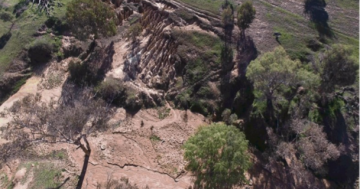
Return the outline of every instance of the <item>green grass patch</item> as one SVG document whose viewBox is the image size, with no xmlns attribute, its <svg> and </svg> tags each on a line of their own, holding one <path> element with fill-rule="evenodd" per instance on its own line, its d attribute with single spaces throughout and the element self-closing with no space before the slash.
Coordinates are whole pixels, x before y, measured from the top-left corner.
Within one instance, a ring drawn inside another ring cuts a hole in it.
<svg viewBox="0 0 360 189">
<path fill-rule="evenodd" d="M 185 9 L 177 9 L 174 13 L 184 20 L 188 22 L 189 22 L 194 19 L 195 15 L 187 10 Z"/>
<path fill-rule="evenodd" d="M 67 150 L 60 150 L 58 151 L 53 151 L 52 156 L 53 158 L 61 160 L 66 160 L 68 157 L 66 151 Z"/>
<path fill-rule="evenodd" d="M 267 14 L 266 13 L 266 18 L 272 26 L 274 32 L 279 32 L 282 34 L 279 38 L 280 43 L 284 48 L 290 56 L 291 58 L 296 59 L 304 60 L 309 53 L 311 53 L 311 50 L 307 48 L 307 42 L 313 39 L 316 39 L 318 35 L 314 25 L 310 23 L 311 22 L 301 16 L 288 11 L 279 7 L 275 7 L 268 3 L 263 1 L 260 2 L 265 5 Z"/>
<path fill-rule="evenodd" d="M 357 12 L 359 9 L 359 1 L 357 0 L 335 0 L 336 4 L 340 7 L 344 9 L 356 10 Z"/>
<path fill-rule="evenodd" d="M 36 39 L 33 35 L 45 22 L 48 18 L 44 12 L 39 12 L 37 5 L 33 5 L 30 2 L 26 11 L 24 11 L 17 19 L 13 14 L 14 17 L 11 22 L 9 21 L 5 22 L 2 20 L 0 20 L 0 37 L 5 34 L 9 31 L 13 21 L 14 24 L 11 30 L 12 36 L 6 44 L 0 51 L 0 76 L 3 73 L 13 59 L 16 58 L 23 49 L 26 46 L 32 42 Z M 54 6 L 54 11 L 52 11 L 52 16 L 60 18 L 64 18 L 66 11 L 66 3 L 70 2 L 70 0 L 65 0 L 60 2 L 65 4 L 61 7 Z M 5 3 L 7 7 L 6 9 L 1 9 L 0 12 L 6 11 L 12 13 L 15 7 L 20 1 L 11 0 L 7 0 Z"/>
<path fill-rule="evenodd" d="M 296 14 L 281 8 L 276 6 L 274 6 L 271 4 L 265 1 L 259 1 L 268 8 L 271 9 L 273 9 L 280 13 L 284 14 L 285 17 L 288 17 L 284 19 L 289 19 L 289 17 L 300 19 L 305 19 L 299 15 Z M 270 14 L 272 13 L 267 13 Z"/>
<path fill-rule="evenodd" d="M 202 60 L 198 58 L 199 59 L 192 60 L 188 62 L 186 66 L 185 81 L 188 85 L 194 84 L 199 81 L 206 76 L 209 72 L 210 71 L 207 65 L 203 65 L 206 64 L 206 63 L 202 61 Z"/>
<path fill-rule="evenodd" d="M 180 43 L 188 46 L 192 46 L 199 50 L 204 51 L 206 52 L 204 53 L 214 54 L 220 58 L 220 54 L 222 45 L 222 41 L 216 36 L 212 36 L 212 35 L 201 32 L 195 32 L 197 31 L 189 32 L 177 30 L 173 30 L 173 34 Z"/>
<path fill-rule="evenodd" d="M 225 2 L 222 0 L 178 0 L 193 7 L 204 10 L 208 11 L 216 15 L 219 15 L 221 6 Z"/>
<path fill-rule="evenodd" d="M 31 189 L 50 188 L 54 188 L 60 185 L 61 181 L 60 180 L 61 174 L 61 170 L 56 167 L 55 166 L 55 165 L 48 163 L 41 163 L 34 167 L 34 176 L 32 186 L 30 187 Z"/>
<path fill-rule="evenodd" d="M 9 178 L 6 173 L 1 173 L 0 176 L 0 188 L 9 189 L 13 189 L 14 187 L 14 182 L 13 184 Z"/>
<path fill-rule="evenodd" d="M 23 78 L 16 82 L 10 94 L 11 94 L 11 95 L 16 93 L 21 87 L 22 85 L 26 83 L 27 79 L 31 76 L 29 74 L 27 77 L 23 77 Z"/>
<path fill-rule="evenodd" d="M 281 44 L 287 52 L 292 59 L 296 59 L 305 60 L 307 55 L 312 52 L 308 49 L 306 45 L 308 43 L 305 43 L 311 39 L 311 37 L 309 36 L 300 36 L 293 32 L 290 28 L 280 27 L 274 27 L 274 32 L 280 32 L 282 36 L 278 37 Z"/>
<path fill-rule="evenodd" d="M 178 30 L 174 30 L 173 35 L 180 44 L 181 44 L 178 49 L 178 53 L 181 57 L 187 61 L 185 69 L 186 69 L 184 80 L 184 84 L 193 84 L 200 80 L 204 77 L 214 68 L 219 68 L 220 65 L 222 42 L 218 37 L 209 34 L 197 32 L 186 32 Z"/>
<path fill-rule="evenodd" d="M 158 115 L 159 119 L 163 119 L 170 115 L 170 109 L 165 107 L 162 107 L 157 109 L 158 113 Z"/>
<path fill-rule="evenodd" d="M 161 138 L 153 134 L 153 135 L 150 136 L 150 140 L 153 141 L 161 141 Z"/>
<path fill-rule="evenodd" d="M 132 25 L 136 23 L 140 18 L 140 16 L 136 15 L 131 16 L 129 17 L 129 21 L 130 25 Z"/>
<path fill-rule="evenodd" d="M 352 56 L 354 56 L 358 58 L 359 60 L 359 40 L 357 39 L 344 34 L 336 30 L 334 30 L 335 35 L 337 38 L 338 42 L 342 44 L 351 46 L 353 50 L 352 52 Z"/>
</svg>

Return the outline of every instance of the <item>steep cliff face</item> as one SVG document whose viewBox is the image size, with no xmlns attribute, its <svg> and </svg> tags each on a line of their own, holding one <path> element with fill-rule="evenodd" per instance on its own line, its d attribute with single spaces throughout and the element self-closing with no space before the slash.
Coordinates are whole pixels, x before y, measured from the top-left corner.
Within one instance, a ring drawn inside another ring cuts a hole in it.
<svg viewBox="0 0 360 189">
<path fill-rule="evenodd" d="M 175 2 L 155 1 L 146 1 L 136 2 L 130 1 L 118 8 L 120 10 L 126 10 L 131 9 L 131 15 L 124 19 L 118 36 L 123 36 L 114 40 L 108 40 L 107 43 L 114 41 L 114 54 L 111 69 L 106 73 L 106 77 L 116 78 L 125 81 L 124 84 L 142 94 L 150 106 L 157 105 L 166 98 L 174 100 L 178 107 L 184 108 L 188 108 L 192 107 L 199 112 L 208 114 L 214 112 L 216 108 L 210 106 L 216 106 L 217 102 L 220 98 L 219 83 L 216 78 L 220 77 L 220 60 L 222 44 L 221 40 L 223 34 L 219 18 L 215 16 L 208 16 L 201 12 L 196 11 L 181 4 Z M 140 33 L 134 37 L 129 33 L 135 26 L 141 29 Z M 192 106 L 196 101 L 203 97 L 209 101 L 205 102 L 203 98 L 202 103 Z M 212 105 L 203 106 L 210 101 Z M 189 96 L 184 99 L 181 96 Z"/>
<path fill-rule="evenodd" d="M 141 3 L 131 3 L 131 5 L 139 8 L 133 8 L 134 12 L 124 23 L 124 27 L 132 27 L 133 25 L 140 24 L 143 32 L 135 38 L 120 41 L 115 43 L 115 56 L 113 64 L 113 69 L 118 71 L 110 71 L 108 76 L 126 80 L 131 85 L 151 97 L 157 96 L 161 99 L 168 98 L 174 100 L 178 107 L 184 108 L 188 108 L 192 107 L 199 112 L 207 114 L 215 112 L 217 102 L 220 98 L 219 83 L 216 78 L 220 78 L 220 71 L 221 67 L 220 63 L 223 33 L 220 20 L 218 17 L 205 14 L 176 2 L 168 1 L 141 1 Z M 207 102 L 203 101 L 198 105 L 196 101 L 201 98 L 206 98 Z M 211 105 L 204 105 L 211 101 Z M 181 96 L 187 96 L 185 99 Z M 209 82 L 212 78 L 213 82 Z"/>
<path fill-rule="evenodd" d="M 104 39 L 92 39 L 82 42 L 70 36 L 62 36 L 61 57 L 55 57 L 45 64 L 34 70 L 35 74 L 27 80 L 31 75 L 26 61 L 20 58 L 14 61 L 0 80 L 0 98 L 9 94 L 2 91 L 9 91 L 15 86 L 21 90 L 7 100 L 0 108 L 0 134 L 5 133 L 5 127 L 11 117 L 1 111 L 30 94 L 34 95 L 38 93 L 42 95 L 42 102 L 47 103 L 53 98 L 60 103 L 72 106 L 75 99 L 86 91 L 94 98 L 103 99 L 115 110 L 111 117 L 108 130 L 94 133 L 88 137 L 94 151 L 88 169 L 89 188 L 105 182 L 109 173 L 115 171 L 113 175 L 117 178 L 125 175 L 142 187 L 148 185 L 152 188 L 187 188 L 192 185 L 192 174 L 185 171 L 181 148 L 183 143 L 200 125 L 215 121 L 229 120 L 243 131 L 253 147 L 258 148 L 251 150 L 254 166 L 246 175 L 251 188 L 309 188 L 311 184 L 319 188 L 331 188 L 334 184 L 329 182 L 323 177 L 318 177 L 310 170 L 305 169 L 295 151 L 287 150 L 292 155 L 282 160 L 267 158 L 268 149 L 272 149 L 271 136 L 263 117 L 257 117 L 247 120 L 255 97 L 252 83 L 244 77 L 248 65 L 257 55 L 270 50 L 279 45 L 283 45 L 290 52 L 299 52 L 298 47 L 304 48 L 304 36 L 315 38 L 317 32 L 309 28 L 305 19 L 283 10 L 280 7 L 289 9 L 289 1 L 273 0 L 269 1 L 253 0 L 258 12 L 252 26 L 247 30 L 245 39 L 239 40 L 239 29 L 235 26 L 229 33 L 225 32 L 219 15 L 193 7 L 180 1 L 144 0 L 104 0 L 115 9 L 118 19 L 118 32 L 115 36 Z M 330 117 L 325 121 L 329 122 L 328 137 L 339 143 L 347 143 L 346 150 L 355 151 L 358 127 L 348 137 L 340 112 L 336 111 L 336 119 Z M 83 156 L 70 147 L 63 145 L 55 144 L 38 147 L 47 149 L 40 152 L 41 157 L 55 149 L 65 148 L 71 162 L 77 166 L 65 167 L 68 172 L 79 172 Z M 354 161 L 345 156 L 334 162 L 329 162 L 329 177 L 347 179 L 356 175 L 356 170 L 350 168 L 347 175 L 340 175 L 336 170 L 352 167 Z M 356 92 L 340 95 L 349 106 L 358 107 Z M 271 23 L 283 33 L 282 44 L 274 39 Z M 289 28 L 290 22 L 285 26 L 281 23 L 289 20 L 288 16 L 297 18 L 296 25 Z M 19 165 L 11 165 L 3 169 L 14 175 L 9 169 L 16 170 Z M 293 34 L 290 29 L 298 30 L 304 28 L 304 33 L 300 35 Z M 298 10 L 295 14 L 302 14 L 300 2 L 294 2 Z M 354 122 L 358 120 L 355 108 L 347 116 L 354 116 Z M 306 51 L 304 56 L 300 53 L 294 56 L 306 59 Z M 314 39 L 312 48 L 318 44 Z M 20 88 L 22 82 L 27 84 Z M 275 13 L 268 16 L 268 12 Z M 2 178 L 0 173 L 0 187 Z M 294 36 L 301 38 L 297 40 Z"/>
<path fill-rule="evenodd" d="M 169 18 L 169 12 L 160 10 L 158 9 L 162 6 L 166 9 L 166 5 L 162 5 L 156 6 L 149 2 L 143 1 L 142 6 L 144 11 L 140 20 L 141 26 L 146 31 L 141 41 L 142 45 L 141 47 L 136 46 L 137 41 L 133 42 L 134 47 L 131 48 L 135 49 L 130 54 L 135 61 L 125 61 L 125 67 L 132 79 L 139 79 L 149 87 L 166 90 L 171 82 L 172 84 L 175 76 L 175 69 L 174 65 L 176 61 L 175 55 L 177 50 L 177 44 L 171 35 L 171 29 L 174 24 Z M 173 10 L 173 7 L 168 10 Z"/>
</svg>

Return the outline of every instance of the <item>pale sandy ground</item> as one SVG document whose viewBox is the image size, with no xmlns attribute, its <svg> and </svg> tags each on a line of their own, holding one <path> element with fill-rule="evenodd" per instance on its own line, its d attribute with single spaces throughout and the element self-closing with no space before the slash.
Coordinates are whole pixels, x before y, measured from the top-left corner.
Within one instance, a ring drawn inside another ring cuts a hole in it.
<svg viewBox="0 0 360 189">
<path fill-rule="evenodd" d="M 198 126 L 205 124 L 205 118 L 201 115 L 188 112 L 188 122 L 184 121 L 183 116 L 186 112 L 172 109 L 167 103 L 166 107 L 171 108 L 169 116 L 163 119 L 159 119 L 158 110 L 154 109 L 141 110 L 133 118 L 126 118 L 126 114 L 124 109 L 120 107 L 109 122 L 111 127 L 107 132 L 92 134 L 88 138 L 92 148 L 92 152 L 84 184 L 85 188 L 89 189 L 96 188 L 97 183 L 104 183 L 111 174 L 114 179 L 119 179 L 122 177 L 127 177 L 131 183 L 135 183 L 141 187 L 149 186 L 151 188 L 167 189 L 186 188 L 192 184 L 192 176 L 184 171 L 185 164 L 183 157 L 182 145 Z M 14 102 L 30 94 L 40 93 L 42 96 L 42 101 L 48 102 L 51 98 L 57 98 L 61 96 L 62 84 L 49 90 L 40 87 L 43 79 L 47 77 L 48 69 L 43 77 L 39 76 L 33 76 L 21 87 L 19 91 L 12 96 L 0 106 L 0 110 L 3 111 L 7 108 L 11 107 Z M 66 169 L 80 175 L 84 157 L 82 150 L 76 150 L 76 145 L 64 144 L 54 144 L 48 145 L 42 144 L 37 146 L 39 153 L 48 153 L 54 150 L 66 149 L 71 163 Z M 115 54 L 117 61 L 113 63 L 113 69 L 107 74 L 110 76 L 121 77 L 122 65 L 122 58 L 123 54 Z M 21 176 L 26 170 L 15 171 L 20 163 L 10 163 L 11 167 L 5 167 L 3 171 L 13 175 Z M 20 189 L 26 188 L 32 179 L 31 172 L 24 183 L 16 182 L 15 188 Z M 11 120 L 10 116 L 0 117 L 0 126 L 5 126 Z M 127 43 L 120 43 L 115 45 L 121 50 Z M 159 137 L 160 141 L 149 139 L 153 135 Z M 0 138 L 0 143 L 7 142 Z M 141 128 L 141 120 L 144 124 Z"/>
</svg>

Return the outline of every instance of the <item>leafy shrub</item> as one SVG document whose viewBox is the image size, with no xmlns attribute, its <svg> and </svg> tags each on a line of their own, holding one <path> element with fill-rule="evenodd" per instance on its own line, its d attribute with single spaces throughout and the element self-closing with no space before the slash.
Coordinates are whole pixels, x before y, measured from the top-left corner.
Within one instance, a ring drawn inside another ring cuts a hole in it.
<svg viewBox="0 0 360 189">
<path fill-rule="evenodd" d="M 230 122 L 229 119 L 231 114 L 231 110 L 230 109 L 226 109 L 222 112 L 221 116 L 223 121 L 227 124 Z"/>
<path fill-rule="evenodd" d="M 252 2 L 248 1 L 246 1 L 240 6 L 237 12 L 238 15 L 237 16 L 238 21 L 237 22 L 238 27 L 242 29 L 243 30 L 247 29 L 250 25 L 254 19 L 255 17 L 256 11 L 252 4 Z"/>
<path fill-rule="evenodd" d="M 45 39 L 38 39 L 40 40 L 36 40 L 32 45 L 31 44 L 28 50 L 28 56 L 30 59 L 30 63 L 35 66 L 38 65 L 48 62 L 52 57 L 53 46 L 50 41 L 49 41 Z"/>
<path fill-rule="evenodd" d="M 7 12 L 0 12 L 0 19 L 4 21 L 5 22 L 11 21 L 13 18 L 12 14 L 11 14 Z"/>
<path fill-rule="evenodd" d="M 105 183 L 102 184 L 98 183 L 96 187 L 98 189 L 139 189 L 139 188 L 136 184 L 132 185 L 129 181 L 129 179 L 125 177 L 121 177 L 120 180 L 116 180 L 110 176 Z M 149 189 L 146 185 L 145 189 Z"/>
<path fill-rule="evenodd" d="M 174 13 L 183 19 L 187 22 L 189 22 L 193 20 L 194 20 L 195 17 L 194 14 L 185 9 L 177 9 Z"/>
<path fill-rule="evenodd" d="M 161 141 L 161 138 L 155 135 L 151 135 L 150 138 L 151 141 Z"/>
<path fill-rule="evenodd" d="M 249 27 L 252 22 L 253 21 L 255 17 L 256 11 L 252 4 L 252 2 L 248 1 L 244 2 L 239 8 L 237 12 L 238 14 L 237 19 L 238 17 L 238 23 L 237 23 L 240 29 L 244 30 Z"/>
<path fill-rule="evenodd" d="M 95 38 L 99 38 L 101 34 L 103 37 L 112 36 L 116 34 L 116 19 L 117 21 L 116 15 L 113 9 L 105 3 L 101 1 L 97 0 L 74 0 L 68 4 L 67 9 L 66 15 L 66 19 L 72 31 L 78 38 L 83 40 L 88 39 L 89 35 L 94 34 Z"/>
<path fill-rule="evenodd" d="M 129 112 L 136 112 L 142 108 L 144 104 L 144 101 L 142 93 L 137 94 L 137 92 L 135 91 L 128 90 L 124 108 Z"/>
<path fill-rule="evenodd" d="M 225 8 L 222 13 L 222 21 L 225 28 L 231 26 L 229 27 L 233 26 L 234 21 L 233 16 L 233 10 L 230 6 L 226 8 Z"/>
<path fill-rule="evenodd" d="M 137 36 L 139 36 L 140 35 L 142 31 L 142 27 L 140 23 L 138 22 L 130 26 L 126 35 L 127 37 L 133 39 L 131 40 L 135 40 Z"/>
<path fill-rule="evenodd" d="M 255 100 L 253 106 L 260 110 L 259 113 L 263 112 L 268 106 L 270 102 L 277 111 L 283 110 L 288 104 L 286 96 L 296 89 L 300 85 L 308 89 L 317 89 L 319 86 L 320 80 L 319 76 L 301 67 L 300 61 L 296 60 L 295 61 L 291 60 L 282 47 L 280 47 L 271 52 L 266 53 L 261 57 L 251 62 L 247 69 L 246 77 L 253 83 Z"/>
<path fill-rule="evenodd" d="M 60 35 L 64 33 L 66 31 L 70 29 L 69 25 L 64 21 L 59 18 L 55 17 L 51 16 L 53 17 L 49 17 L 47 21 L 46 20 L 45 24 L 48 28 L 52 28 L 54 34 Z"/>
<path fill-rule="evenodd" d="M 80 85 L 82 85 L 86 83 L 85 79 L 87 75 L 87 71 L 86 67 L 83 63 L 79 62 L 70 61 L 69 66 L 68 64 L 68 69 L 70 76 L 70 80 L 72 80 L 75 84 Z"/>
<path fill-rule="evenodd" d="M 322 80 L 322 90 L 327 91 L 325 92 L 330 92 L 334 91 L 336 86 L 345 86 L 350 85 L 355 83 L 357 75 L 358 65 L 358 58 L 352 56 L 352 50 L 348 47 L 341 45 L 334 45 L 331 49 L 326 52 L 324 56 L 322 72 L 321 76 Z"/>
<path fill-rule="evenodd" d="M 108 78 L 95 88 L 95 91 L 100 94 L 103 99 L 108 102 L 119 106 L 124 104 L 125 103 L 127 94 L 126 93 L 126 89 L 123 85 L 121 81 L 113 78 Z"/>
<path fill-rule="evenodd" d="M 158 108 L 157 112 L 158 110 L 158 115 L 159 119 L 163 119 L 167 117 L 167 115 L 168 117 L 170 113 L 170 109 L 165 107 L 160 107 L 162 108 Z"/>
<path fill-rule="evenodd" d="M 231 188 L 233 185 L 240 184 L 246 180 L 244 174 L 251 165 L 249 156 L 247 152 L 248 142 L 245 138 L 245 135 L 233 126 L 228 126 L 224 124 L 212 124 L 212 125 L 200 127 L 194 136 L 190 137 L 184 145 L 185 152 L 184 157 L 188 162 L 186 169 L 192 171 L 196 176 L 195 186 L 199 186 L 199 188 Z"/>
</svg>

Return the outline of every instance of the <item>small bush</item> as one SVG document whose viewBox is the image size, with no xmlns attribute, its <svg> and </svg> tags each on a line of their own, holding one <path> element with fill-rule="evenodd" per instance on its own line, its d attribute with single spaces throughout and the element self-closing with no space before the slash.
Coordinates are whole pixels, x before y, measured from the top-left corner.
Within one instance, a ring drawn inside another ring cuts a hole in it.
<svg viewBox="0 0 360 189">
<path fill-rule="evenodd" d="M 161 138 L 155 135 L 151 135 L 150 138 L 151 141 L 161 141 Z"/>
<path fill-rule="evenodd" d="M 64 32 L 69 30 L 70 28 L 68 24 L 64 21 L 56 17 L 52 17 L 54 16 L 50 17 L 46 20 L 45 24 L 47 27 L 52 29 L 54 34 L 59 35 L 63 34 Z"/>
<path fill-rule="evenodd" d="M 75 84 L 80 85 L 81 85 L 85 84 L 84 77 L 86 77 L 87 73 L 86 75 L 87 71 L 85 65 L 80 62 L 78 62 L 70 61 L 69 66 L 68 64 L 68 69 L 70 76 L 70 80 L 72 80 Z"/>
<path fill-rule="evenodd" d="M 231 110 L 230 109 L 226 109 L 222 112 L 221 116 L 223 121 L 227 124 L 231 123 L 230 122 Z"/>
<path fill-rule="evenodd" d="M 109 78 L 104 81 L 97 87 L 95 89 L 96 92 L 99 93 L 104 100 L 110 103 L 112 103 L 116 105 L 122 105 L 125 103 L 127 95 L 126 93 L 126 89 L 123 85 L 121 81 L 113 78 Z"/>
<path fill-rule="evenodd" d="M 170 109 L 165 107 L 160 108 L 158 109 L 158 113 L 159 119 L 163 119 L 167 117 L 167 115 L 168 117 L 170 113 Z"/>
<path fill-rule="evenodd" d="M 190 105 L 190 109 L 191 111 L 199 113 L 205 115 L 206 117 L 209 113 L 208 109 L 209 109 L 208 105 L 209 105 L 206 101 L 198 99 L 194 99 L 196 98 L 192 99 L 191 98 Z"/>
<path fill-rule="evenodd" d="M 253 6 L 251 1 L 246 1 L 238 8 L 237 13 L 238 22 L 237 24 L 240 29 L 244 30 L 248 28 L 254 19 L 255 17 L 256 11 L 254 7 Z"/>
<path fill-rule="evenodd" d="M 139 36 L 141 33 L 143 28 L 142 27 L 140 23 L 138 22 L 130 26 L 126 35 L 127 37 L 133 39 L 131 40 L 135 40 L 137 36 Z"/>
<path fill-rule="evenodd" d="M 174 12 L 174 13 L 180 17 L 187 22 L 190 22 L 195 19 L 195 15 L 194 14 L 190 12 L 185 9 L 179 9 Z"/>
<path fill-rule="evenodd" d="M 229 123 L 230 125 L 234 125 L 238 118 L 239 117 L 235 114 L 231 114 L 229 118 Z"/>
<path fill-rule="evenodd" d="M 226 8 L 225 8 L 222 13 L 222 20 L 224 27 L 232 27 L 234 23 L 233 14 L 233 10 L 230 6 Z"/>
<path fill-rule="evenodd" d="M 12 14 L 11 14 L 7 12 L 1 12 L 0 15 L 0 19 L 4 21 L 5 22 L 11 21 L 13 18 Z"/>
<path fill-rule="evenodd" d="M 59 86 L 62 82 L 62 78 L 61 73 L 55 72 L 56 73 L 52 73 L 47 76 L 49 77 L 47 77 L 42 85 L 42 87 L 45 87 L 43 88 L 50 90 L 48 89 L 52 89 Z"/>
<path fill-rule="evenodd" d="M 28 50 L 28 56 L 30 59 L 30 63 L 35 66 L 38 65 L 40 65 L 49 61 L 52 57 L 52 52 L 53 48 L 52 44 L 48 41 L 44 39 L 38 39 L 40 40 L 36 40 L 32 45 L 31 44 Z"/>
<path fill-rule="evenodd" d="M 136 184 L 132 185 L 129 181 L 129 179 L 125 177 L 121 177 L 120 180 L 121 181 L 116 180 L 110 176 L 105 183 L 102 184 L 98 183 L 96 187 L 98 189 L 132 189 L 139 189 L 139 188 Z M 148 187 L 145 188 L 148 189 Z"/>
<path fill-rule="evenodd" d="M 130 94 L 128 93 L 125 103 L 125 107 L 124 107 L 127 111 L 134 112 L 135 112 L 141 109 L 143 105 L 143 101 L 142 99 L 137 96 L 139 95 L 134 94 Z"/>
</svg>

